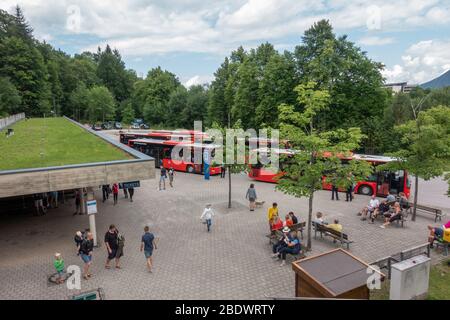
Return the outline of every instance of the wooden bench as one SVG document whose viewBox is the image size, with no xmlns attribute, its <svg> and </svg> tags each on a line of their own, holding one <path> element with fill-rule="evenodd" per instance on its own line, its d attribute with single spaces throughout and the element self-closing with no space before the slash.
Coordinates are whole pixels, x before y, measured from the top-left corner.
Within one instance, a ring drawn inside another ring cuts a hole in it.
<svg viewBox="0 0 450 320">
<path fill-rule="evenodd" d="M 282 233 L 281 230 L 274 230 L 268 235 L 267 236 L 269 239 L 269 244 L 273 245 L 278 239 L 282 237 Z M 292 225 L 291 227 L 289 227 L 291 231 L 295 231 L 300 232 L 301 237 L 302 241 L 304 238 L 303 231 L 306 226 L 306 222 L 303 222 Z M 279 233 L 279 234 L 276 233 L 280 232 Z"/>
<path fill-rule="evenodd" d="M 445 216 L 442 211 L 441 209 L 428 206 L 419 204 L 417 204 L 416 208 L 421 211 L 430 215 L 434 215 L 434 219 L 436 223 L 438 221 L 442 221 L 442 217 Z M 409 207 L 407 210 L 407 214 L 412 214 L 414 208 L 414 204 L 410 202 L 409 203 Z"/>
<path fill-rule="evenodd" d="M 349 245 L 354 241 L 350 241 L 348 235 L 342 232 L 339 232 L 335 230 L 329 228 L 325 225 L 318 223 L 313 222 L 314 232 L 314 236 L 315 240 L 317 237 L 317 233 L 320 233 L 321 238 L 323 238 L 323 235 L 328 236 L 332 238 L 337 241 L 340 241 L 342 247 L 344 244 L 347 246 L 347 250 L 349 250 Z"/>
<path fill-rule="evenodd" d="M 449 246 L 450 248 L 450 242 L 447 242 L 442 239 L 436 239 L 436 241 L 434 243 L 437 249 L 441 247 L 443 248 L 443 252 L 444 256 L 448 256 Z"/>
</svg>

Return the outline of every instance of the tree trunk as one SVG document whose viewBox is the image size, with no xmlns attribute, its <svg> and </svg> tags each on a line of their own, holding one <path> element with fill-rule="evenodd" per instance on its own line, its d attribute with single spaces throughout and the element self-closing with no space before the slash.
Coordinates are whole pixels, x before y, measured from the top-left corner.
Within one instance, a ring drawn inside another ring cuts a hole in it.
<svg viewBox="0 0 450 320">
<path fill-rule="evenodd" d="M 228 203 L 228 208 L 231 208 L 232 207 L 231 198 L 231 189 L 232 191 L 231 182 L 231 171 L 229 167 L 228 170 L 228 174 L 229 186 Z"/>
<path fill-rule="evenodd" d="M 311 193 L 310 197 L 309 198 L 308 217 L 307 230 L 307 251 L 311 251 L 312 245 L 311 232 L 312 234 L 312 217 L 313 205 L 313 201 L 314 193 Z"/>
<path fill-rule="evenodd" d="M 414 201 L 413 208 L 412 221 L 415 221 L 416 219 L 417 201 L 418 196 L 418 192 L 419 178 L 417 174 L 415 176 L 415 184 Z"/>
</svg>

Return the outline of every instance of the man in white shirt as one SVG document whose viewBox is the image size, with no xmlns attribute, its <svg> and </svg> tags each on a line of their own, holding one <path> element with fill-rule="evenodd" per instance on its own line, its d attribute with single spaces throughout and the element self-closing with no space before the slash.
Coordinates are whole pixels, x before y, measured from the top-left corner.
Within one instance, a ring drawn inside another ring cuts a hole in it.
<svg viewBox="0 0 450 320">
<path fill-rule="evenodd" d="M 376 198 L 376 195 L 372 195 L 371 200 L 370 200 L 368 205 L 361 210 L 358 214 L 358 215 L 362 215 L 361 221 L 362 220 L 366 220 L 367 218 L 368 213 L 372 214 L 379 206 L 380 205 L 380 201 Z"/>
<path fill-rule="evenodd" d="M 215 213 L 211 207 L 211 204 L 207 204 L 201 216 L 201 220 L 205 220 L 207 227 L 207 231 L 210 232 L 211 227 L 212 223 L 212 219 Z"/>
</svg>

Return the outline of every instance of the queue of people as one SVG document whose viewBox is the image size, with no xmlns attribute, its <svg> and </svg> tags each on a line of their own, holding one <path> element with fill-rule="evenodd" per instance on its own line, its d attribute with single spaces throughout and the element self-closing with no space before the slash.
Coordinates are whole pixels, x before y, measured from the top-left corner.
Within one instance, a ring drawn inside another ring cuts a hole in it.
<svg viewBox="0 0 450 320">
<path fill-rule="evenodd" d="M 107 258 L 106 257 L 105 269 L 111 269 L 111 261 L 114 260 L 116 269 L 121 269 L 120 260 L 124 254 L 125 240 L 124 236 L 115 225 L 111 225 L 105 234 L 104 240 Z M 83 269 L 82 273 L 83 279 L 88 280 L 93 276 L 90 271 L 92 266 L 93 260 L 94 241 L 92 232 L 88 229 L 84 231 L 77 231 L 74 238 L 76 249 L 76 253 L 81 259 L 83 263 Z M 150 231 L 150 227 L 146 226 L 144 228 L 144 233 L 141 238 L 140 251 L 144 253 L 144 255 L 148 272 L 152 273 L 153 262 L 152 258 L 154 249 L 157 249 L 155 236 Z M 56 271 L 56 283 L 61 285 L 65 281 L 64 277 L 66 272 L 65 263 L 61 253 L 57 252 L 54 256 L 53 265 Z"/>
</svg>

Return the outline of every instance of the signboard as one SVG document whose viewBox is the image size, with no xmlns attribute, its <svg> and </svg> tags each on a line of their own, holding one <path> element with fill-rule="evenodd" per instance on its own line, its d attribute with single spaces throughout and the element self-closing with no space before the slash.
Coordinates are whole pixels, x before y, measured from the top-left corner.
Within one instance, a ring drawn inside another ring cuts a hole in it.
<svg viewBox="0 0 450 320">
<path fill-rule="evenodd" d="M 119 184 L 119 188 L 122 189 L 136 188 L 140 187 L 140 181 L 135 181 L 133 182 L 129 182 L 121 183 Z"/>
<path fill-rule="evenodd" d="M 97 204 L 96 200 L 86 201 L 87 209 L 87 214 L 90 215 L 97 213 Z"/>
</svg>

